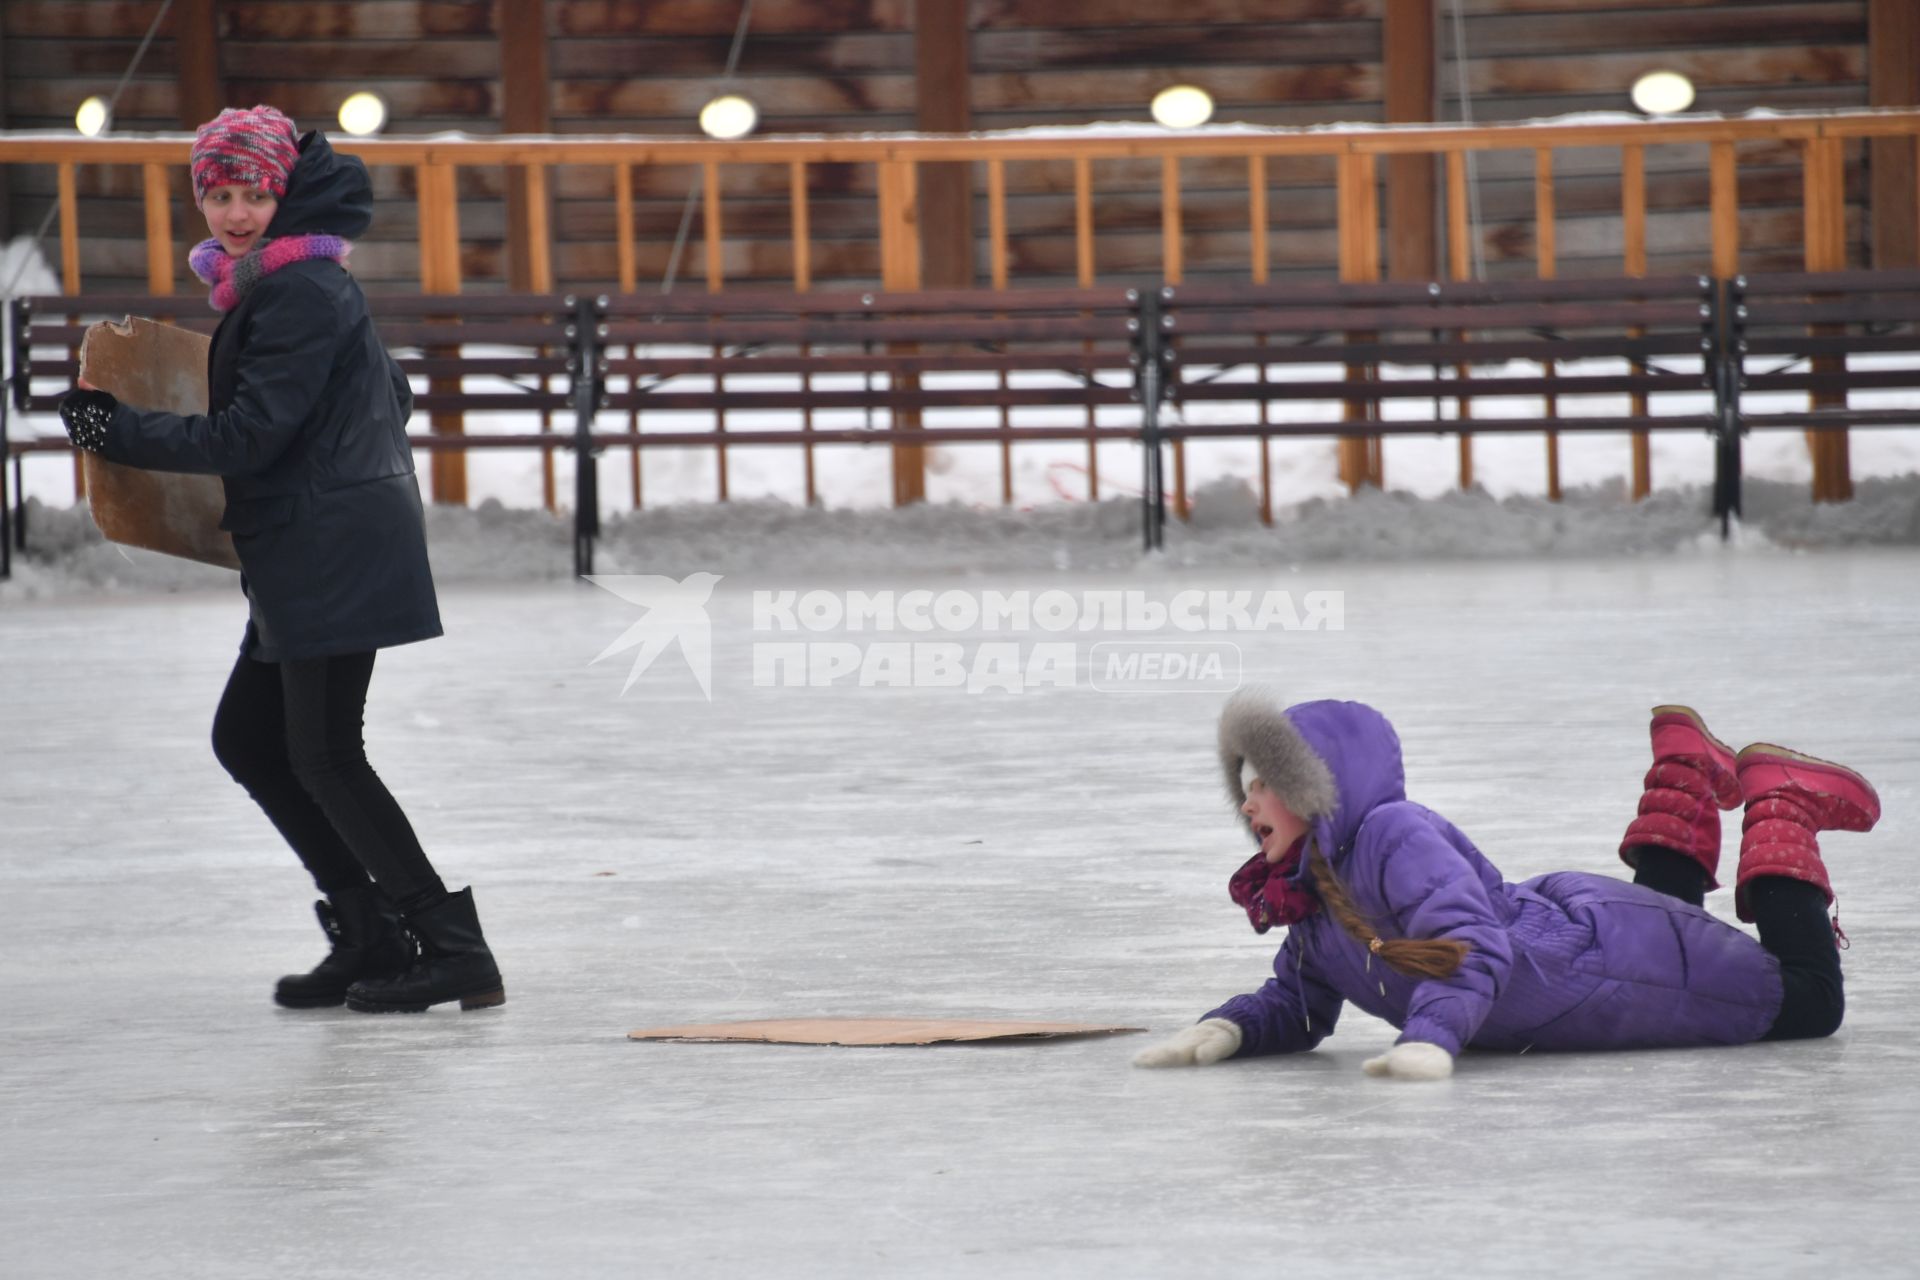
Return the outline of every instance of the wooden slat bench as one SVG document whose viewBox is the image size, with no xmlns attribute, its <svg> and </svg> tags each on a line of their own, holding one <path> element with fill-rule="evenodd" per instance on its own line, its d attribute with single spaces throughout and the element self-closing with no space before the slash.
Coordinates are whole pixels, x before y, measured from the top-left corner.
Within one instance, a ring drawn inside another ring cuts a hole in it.
<svg viewBox="0 0 1920 1280">
<path fill-rule="evenodd" d="M 1713 408 L 1722 356 L 1715 283 L 1706 277 L 1498 282 L 1177 286 L 1152 295 L 1143 323 L 1157 328 L 1166 399 L 1147 431 L 1171 444 L 1177 469 L 1185 439 L 1248 436 L 1262 441 L 1262 510 L 1269 510 L 1265 441 L 1275 437 L 1375 438 L 1388 435 L 1502 432 L 1624 431 L 1685 430 L 1718 433 L 1721 424 Z M 1479 416 L 1471 406 L 1494 398 L 1538 400 L 1543 408 L 1515 415 Z M 1628 398 L 1628 413 L 1564 414 L 1562 410 L 1593 397 Z M 1389 418 L 1385 406 L 1414 402 L 1435 406 L 1430 417 Z M 1341 407 L 1339 420 L 1312 420 L 1299 410 L 1313 401 Z M 1313 366 L 1344 366 L 1343 377 L 1301 372 Z M 1442 417 L 1442 400 L 1457 402 L 1457 417 Z M 1463 444 L 1463 482 L 1470 476 L 1470 454 Z"/>
<path fill-rule="evenodd" d="M 1739 513 L 1739 437 L 1751 429 L 1801 428 L 1809 432 L 1810 447 L 1839 453 L 1827 473 L 1843 476 L 1848 428 L 1920 426 L 1920 409 L 1909 407 L 1853 407 L 1850 393 L 1920 392 L 1920 270 L 1889 270 L 1741 275 L 1727 282 L 1726 316 L 1731 354 L 1729 381 L 1723 405 L 1733 446 L 1730 506 Z M 1753 402 L 1754 395 L 1774 397 L 1782 393 L 1805 393 L 1805 407 Z M 1815 497 L 1836 500 L 1851 496 L 1849 492 L 1828 492 Z"/>
</svg>

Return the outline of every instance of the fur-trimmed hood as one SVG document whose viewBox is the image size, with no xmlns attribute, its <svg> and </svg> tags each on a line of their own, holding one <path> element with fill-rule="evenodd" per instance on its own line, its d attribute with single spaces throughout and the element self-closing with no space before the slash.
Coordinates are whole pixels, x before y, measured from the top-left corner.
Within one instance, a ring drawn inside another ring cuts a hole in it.
<svg viewBox="0 0 1920 1280">
<path fill-rule="evenodd" d="M 1363 703 L 1319 700 L 1285 707 L 1268 689 L 1251 688 L 1236 693 L 1223 708 L 1219 728 L 1219 753 L 1227 793 L 1237 810 L 1246 801 L 1240 775 L 1245 761 L 1290 810 L 1308 822 L 1329 858 L 1350 844 L 1362 821 L 1376 806 L 1405 800 L 1404 771 L 1397 735 L 1384 715 Z"/>
</svg>

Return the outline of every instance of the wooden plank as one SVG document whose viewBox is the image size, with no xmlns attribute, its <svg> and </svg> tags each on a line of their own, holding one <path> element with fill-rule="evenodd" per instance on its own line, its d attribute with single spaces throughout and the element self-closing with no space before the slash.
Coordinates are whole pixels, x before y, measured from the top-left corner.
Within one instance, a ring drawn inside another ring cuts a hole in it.
<svg viewBox="0 0 1920 1280">
<path fill-rule="evenodd" d="M 1803 162 L 1804 250 L 1806 271 L 1835 271 L 1847 268 L 1844 152 L 1840 139 L 1817 138 L 1806 141 Z M 1845 430 L 1808 431 L 1807 436 L 1813 464 L 1812 498 L 1815 502 L 1844 501 L 1852 497 L 1848 435 Z M 1816 392 L 1810 395 L 1811 410 L 1846 408 L 1846 393 Z M 1843 370 L 1845 357 L 1818 357 L 1811 363 L 1814 373 L 1825 374 Z"/>
<path fill-rule="evenodd" d="M 1247 158 L 1249 205 L 1248 213 L 1251 278 L 1255 283 L 1267 283 L 1270 277 L 1271 261 L 1269 235 L 1270 221 L 1266 156 L 1254 155 Z"/>
<path fill-rule="evenodd" d="M 1471 22 L 1469 46 L 1474 58 L 1522 60 L 1557 51 L 1641 52 L 1643 58 L 1657 50 L 1705 50 L 1735 47 L 1800 46 L 1858 43 L 1864 34 L 1857 3 L 1777 3 L 1766 0 L 1708 4 L 1687 11 L 1668 3 L 1634 4 L 1585 2 L 1577 5 L 1539 6 L 1520 0 L 1505 0 L 1498 6 L 1480 6 L 1482 14 Z M 1573 12 L 1523 13 L 1516 10 L 1549 7 L 1577 10 Z"/>
<path fill-rule="evenodd" d="M 1338 157 L 1336 173 L 1339 203 L 1339 278 L 1346 282 L 1378 280 L 1380 275 L 1376 160 L 1372 154 L 1352 153 Z M 1339 443 L 1340 474 L 1352 491 L 1367 483 L 1383 488 L 1383 457 L 1378 436 L 1346 438 Z M 1343 418 L 1349 422 L 1377 417 L 1372 400 L 1350 399 L 1343 404 Z M 1346 381 L 1372 382 L 1372 369 L 1361 365 L 1347 366 Z M 1366 334 L 1349 334 L 1350 338 L 1365 340 Z"/>
<path fill-rule="evenodd" d="M 1337 62 L 1362 63 L 1379 59 L 1380 36 L 1370 14 L 1356 12 L 1347 20 L 1313 21 L 1276 20 L 1269 5 L 1241 5 L 1241 13 L 1231 22 L 1194 25 L 1185 7 L 1172 8 L 1178 25 L 1148 25 L 1115 21 L 1092 29 L 1062 27 L 1049 18 L 1019 29 L 982 29 L 974 35 L 974 68 L 984 72 L 1031 72 L 1059 66 L 1138 66 L 1198 69 L 1250 64 L 1276 65 Z"/>
<path fill-rule="evenodd" d="M 1473 279 L 1472 235 L 1466 155 L 1463 151 L 1450 151 L 1446 157 L 1447 210 L 1449 275 L 1452 280 L 1461 281 Z M 1470 489 L 1474 481 L 1474 465 L 1471 433 L 1463 428 L 1459 431 L 1458 450 L 1458 485 L 1463 490 Z M 1463 423 L 1472 421 L 1472 398 L 1463 392 L 1457 396 L 1458 416 Z M 1470 381 L 1471 367 L 1465 363 L 1455 366 L 1456 378 L 1463 388 Z"/>
<path fill-rule="evenodd" d="M 563 35 L 589 37 L 619 34 L 651 34 L 667 36 L 731 35 L 739 18 L 739 6 L 703 0 L 657 0 L 646 4 L 570 4 L 557 7 L 558 30 Z M 752 17 L 753 38 L 818 34 L 822 30 L 906 32 L 912 28 L 912 0 L 755 0 Z"/>
<path fill-rule="evenodd" d="M 552 118 L 548 72 L 548 44 L 543 0 L 497 0 L 498 32 L 495 53 L 499 66 L 501 132 L 512 134 L 545 134 L 551 131 Z M 510 260 L 510 284 L 517 291 L 547 291 L 533 284 L 536 247 L 535 224 L 546 225 L 550 216 L 547 209 L 533 210 L 532 178 L 536 167 L 517 165 L 509 168 L 507 191 L 507 239 L 513 250 Z M 549 474 L 552 454 L 545 455 Z"/>
<path fill-rule="evenodd" d="M 971 129 L 968 0 L 919 0 L 914 4 L 915 126 L 919 132 L 963 134 Z M 974 284 L 972 165 L 967 162 L 923 165 L 918 175 L 923 277 L 932 287 L 965 287 Z"/>
<path fill-rule="evenodd" d="M 1191 24 L 1230 25 L 1246 23 L 1250 6 L 1243 0 L 1192 0 L 1174 7 L 1151 0 L 974 0 L 975 19 L 978 29 L 1073 28 L 1159 27 Z M 1336 19 L 1362 19 L 1372 17 L 1372 5 L 1365 0 L 1259 0 L 1258 13 L 1270 22 L 1318 21 Z"/>
<path fill-rule="evenodd" d="M 535 163 L 515 168 L 515 185 L 523 197 L 521 236 L 515 247 L 513 262 L 524 265 L 527 290 L 541 295 L 553 290 L 552 247 L 548 216 L 549 207 L 546 166 Z M 544 450 L 541 459 L 545 509 L 551 512 L 558 509 L 554 450 Z M 543 408 L 538 415 L 539 429 L 543 432 L 551 432 L 553 424 L 551 411 Z M 537 381 L 541 391 L 548 390 L 548 380 L 543 376 Z"/>
<path fill-rule="evenodd" d="M 987 179 L 989 226 L 989 262 L 992 287 L 998 291 L 1008 287 L 1007 206 L 1004 161 L 998 158 L 987 161 Z"/>
<path fill-rule="evenodd" d="M 709 294 L 720 293 L 724 287 L 724 235 L 719 164 L 709 161 L 702 164 L 703 195 L 702 199 L 705 285 Z M 715 410 L 715 430 L 720 439 L 716 446 L 716 500 L 723 503 L 729 500 L 730 479 L 728 453 L 724 438 L 727 428 L 725 407 Z M 714 378 L 715 393 L 725 394 L 725 378 L 717 373 Z M 722 347 L 715 345 L 714 356 L 722 355 Z"/>
<path fill-rule="evenodd" d="M 1162 279 L 1169 284 L 1179 284 L 1184 275 L 1182 205 L 1179 159 L 1176 155 L 1166 154 L 1161 160 L 1161 195 Z"/>
<path fill-rule="evenodd" d="M 1077 282 L 1083 287 L 1090 286 L 1094 279 L 1094 228 L 1091 191 L 1091 161 L 1084 156 L 1074 158 L 1074 194 L 1076 269 Z"/>
<path fill-rule="evenodd" d="M 1866 53 L 1861 43 L 1828 43 L 1771 48 L 1713 47 L 1675 51 L 1659 63 L 1703 85 L 1757 91 L 1785 84 L 1861 84 L 1866 80 Z M 1547 98 L 1557 95 L 1610 95 L 1618 99 L 1649 64 L 1645 51 L 1592 52 L 1570 43 L 1516 58 L 1472 57 L 1466 65 L 1469 90 L 1476 96 L 1524 95 Z"/>
<path fill-rule="evenodd" d="M 62 292 L 72 296 L 81 292 L 80 261 L 80 249 L 77 214 L 78 208 L 78 196 L 75 187 L 75 163 L 65 161 L 57 166 Z"/>
<path fill-rule="evenodd" d="M 803 162 L 795 161 L 789 164 L 790 189 L 788 202 L 791 218 L 793 288 L 796 293 L 809 292 L 812 281 L 810 214 L 807 168 Z M 818 504 L 816 460 L 813 444 L 803 445 L 803 488 L 806 505 L 811 508 Z M 810 433 L 814 430 L 814 411 L 810 406 L 802 409 L 802 431 Z M 812 389 L 811 373 L 802 372 L 801 389 L 805 394 Z M 802 356 L 810 355 L 811 347 L 803 343 L 799 349 Z"/>
<path fill-rule="evenodd" d="M 1911 266 L 1920 260 L 1920 237 L 1915 230 L 1920 208 L 1914 193 L 1920 177 L 1913 144 L 1902 138 L 1879 138 L 1869 144 L 1871 252 L 1874 265 L 1888 267 Z M 1868 101 L 1874 107 L 1908 106 L 1920 101 L 1920 14 L 1911 0 L 1868 0 Z"/>
<path fill-rule="evenodd" d="M 637 67 L 649 68 L 651 73 L 701 79 L 711 82 L 723 76 L 733 47 L 733 26 L 726 33 L 707 36 L 561 35 L 553 43 L 551 72 L 556 79 L 618 79 L 632 75 Z M 796 74 L 850 77 L 873 73 L 912 73 L 916 62 L 912 32 L 871 32 L 855 30 L 768 36 L 754 22 L 750 27 L 750 66 L 755 74 Z"/>
<path fill-rule="evenodd" d="M 141 167 L 145 192 L 146 238 L 148 253 L 148 290 L 155 295 L 171 295 L 174 291 L 175 275 L 171 220 L 170 174 L 166 166 L 150 163 Z"/>
<path fill-rule="evenodd" d="M 1731 142 L 1717 142 L 1710 145 L 1709 166 L 1712 271 L 1717 278 L 1727 279 L 1738 273 L 1740 248 L 1740 218 L 1736 146 Z"/>
<path fill-rule="evenodd" d="M 412 4 L 377 3 L 366 0 L 332 0 L 320 3 L 285 4 L 264 0 L 222 0 L 223 21 L 228 38 L 295 41 L 324 39 L 343 40 L 410 39 L 457 36 L 486 36 L 493 33 L 492 6 L 449 0 L 421 0 Z"/>
<path fill-rule="evenodd" d="M 182 127 L 192 129 L 214 117 L 226 104 L 225 85 L 222 81 L 214 0 L 176 0 L 170 15 L 177 71 L 176 82 L 177 119 Z M 68 9 L 98 9 L 110 6 L 69 6 Z"/>
<path fill-rule="evenodd" d="M 634 206 L 632 176 L 632 165 L 625 163 L 614 165 L 617 272 L 621 293 L 633 293 L 637 286 L 633 218 Z"/>
<path fill-rule="evenodd" d="M 461 291 L 457 197 L 454 167 L 447 164 L 421 164 L 416 171 L 420 288 L 423 293 L 453 295 Z M 444 448 L 432 453 L 429 475 L 432 501 L 463 506 L 466 502 L 466 472 L 464 451 Z M 464 436 L 464 419 L 459 410 L 431 412 L 430 432 L 437 437 Z M 459 392 L 459 380 L 429 379 L 429 394 L 440 395 Z"/>
<path fill-rule="evenodd" d="M 1252 155 L 1247 158 L 1249 202 L 1248 219 L 1251 254 L 1250 277 L 1255 284 L 1269 284 L 1271 273 L 1269 230 L 1270 223 L 1266 156 Z M 1271 526 L 1273 518 L 1273 495 L 1270 438 L 1262 434 L 1258 441 L 1258 459 L 1260 516 L 1263 524 Z M 1261 387 L 1259 417 L 1263 424 L 1271 421 L 1269 367 L 1264 359 L 1256 363 L 1257 379 Z M 1268 344 L 1265 333 L 1256 335 L 1256 343 L 1263 348 Z"/>
<path fill-rule="evenodd" d="M 1384 117 L 1388 123 L 1425 123 L 1436 119 L 1435 79 L 1436 75 L 1435 15 L 1433 0 L 1387 0 L 1382 22 Z M 1434 279 L 1438 262 L 1434 158 L 1420 155 L 1393 155 L 1387 163 L 1387 254 L 1390 279 Z"/>
<path fill-rule="evenodd" d="M 811 250 L 810 207 L 807 168 L 803 162 L 795 161 L 789 165 L 790 190 L 788 204 L 791 223 L 793 285 L 796 292 L 806 292 L 811 286 Z"/>
<path fill-rule="evenodd" d="M 907 160 L 881 161 L 878 188 L 883 287 L 889 290 L 908 291 L 921 288 L 921 256 L 918 232 L 915 166 Z M 894 500 L 896 507 L 925 501 L 925 458 L 922 444 L 895 444 L 892 455 Z M 917 431 L 922 424 L 918 411 L 903 410 L 895 414 L 894 422 L 897 429 Z"/>
<path fill-rule="evenodd" d="M 1623 229 L 1623 271 L 1629 277 L 1645 276 L 1647 270 L 1647 215 L 1644 147 L 1636 142 L 1622 148 L 1621 194 Z M 1646 498 L 1651 490 L 1649 434 L 1645 431 L 1635 431 L 1631 438 L 1631 498 L 1636 501 Z M 1648 413 L 1645 395 L 1636 395 L 1631 400 L 1633 416 L 1640 417 Z M 1641 330 L 1634 328 L 1629 332 L 1637 335 Z"/>
<path fill-rule="evenodd" d="M 704 262 L 704 273 L 707 291 L 711 293 L 721 291 L 724 281 L 724 238 L 720 183 L 720 166 L 710 160 L 702 165 L 703 198 L 702 202 Z"/>
<path fill-rule="evenodd" d="M 1076 281 L 1081 288 L 1092 287 L 1095 279 L 1094 244 L 1094 225 L 1092 203 L 1091 162 L 1087 157 L 1076 157 L 1074 162 L 1075 203 Z M 1090 501 L 1099 501 L 1097 442 L 1089 438 L 1087 446 L 1087 471 Z M 1002 465 L 1003 479 L 1003 501 L 1010 503 L 1012 494 L 1010 445 L 1003 445 Z M 1087 405 L 1084 424 L 1090 428 L 1096 425 L 1093 405 Z M 1007 425 L 1011 426 L 1010 415 L 1004 415 Z"/>
</svg>

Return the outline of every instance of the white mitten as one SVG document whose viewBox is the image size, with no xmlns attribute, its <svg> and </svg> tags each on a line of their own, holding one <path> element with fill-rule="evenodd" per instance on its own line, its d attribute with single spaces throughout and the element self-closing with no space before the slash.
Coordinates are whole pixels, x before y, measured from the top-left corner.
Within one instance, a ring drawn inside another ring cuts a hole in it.
<svg viewBox="0 0 1920 1280">
<path fill-rule="evenodd" d="M 1437 1080 L 1449 1078 L 1453 1070 L 1453 1056 L 1440 1046 L 1428 1042 L 1408 1041 L 1394 1045 L 1386 1054 L 1363 1062 L 1363 1070 L 1367 1075 L 1404 1080 Z"/>
<path fill-rule="evenodd" d="M 1223 1018 L 1208 1018 L 1170 1038 L 1143 1050 L 1132 1058 L 1133 1065 L 1144 1067 L 1196 1066 L 1213 1064 L 1236 1053 L 1242 1044 L 1243 1032 L 1236 1022 Z"/>
</svg>

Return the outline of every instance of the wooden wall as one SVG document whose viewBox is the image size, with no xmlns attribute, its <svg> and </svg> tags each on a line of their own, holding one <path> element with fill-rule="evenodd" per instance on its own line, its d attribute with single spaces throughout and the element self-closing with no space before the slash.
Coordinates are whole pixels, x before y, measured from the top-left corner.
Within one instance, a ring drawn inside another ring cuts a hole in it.
<svg viewBox="0 0 1920 1280">
<path fill-rule="evenodd" d="M 1381 0 L 971 0 L 971 110 L 977 130 L 1142 120 L 1152 92 L 1172 82 L 1198 82 L 1215 93 L 1218 120 L 1297 126 L 1382 119 Z M 1439 116 L 1490 121 L 1627 107 L 1626 86 L 1643 69 L 1671 65 L 1695 78 L 1704 110 L 1867 105 L 1867 0 L 1462 0 L 1466 58 L 1456 63 L 1449 0 L 1437 0 Z M 228 104 L 272 101 L 305 123 L 329 126 L 341 97 L 364 86 L 389 99 L 395 132 L 498 132 L 501 104 L 496 6 L 431 0 L 214 0 L 222 90 Z M 554 132 L 687 134 L 725 65 L 740 9 L 726 0 L 550 0 L 546 7 Z M 909 130 L 916 119 L 912 0 L 755 0 L 738 85 L 762 106 L 764 133 Z M 70 129 L 73 109 L 89 93 L 108 93 L 158 8 L 158 0 L 7 0 L 0 8 L 0 112 L 11 129 Z M 1155 160 L 1094 162 L 1095 279 L 1136 284 L 1159 277 L 1161 168 Z M 1008 164 L 1012 282 L 1069 281 L 1076 273 L 1072 164 Z M 809 170 L 815 283 L 871 284 L 879 277 L 873 170 L 824 164 Z M 1564 275 L 1620 270 L 1619 154 L 1562 152 L 1556 162 L 1557 252 Z M 729 165 L 722 173 L 728 282 L 786 283 L 792 270 L 785 168 Z M 1194 161 L 1182 165 L 1186 278 L 1245 276 L 1251 259 L 1243 163 Z M 1273 161 L 1269 167 L 1273 272 L 1332 276 L 1337 256 L 1332 161 Z M 83 281 L 89 290 L 145 285 L 139 170 L 123 167 L 80 171 Z M 1708 232 L 1706 148 L 1648 149 L 1649 269 L 1706 269 Z M 554 278 L 561 287 L 615 280 L 613 175 L 605 168 L 565 167 L 553 173 Z M 1796 157 L 1789 147 L 1756 145 L 1740 150 L 1743 267 L 1798 266 L 1802 206 Z M 1489 274 L 1531 274 L 1535 244 L 1530 157 L 1510 154 L 1477 165 L 1481 247 Z M 411 170 L 379 170 L 380 219 L 353 260 L 373 287 L 411 288 L 419 280 Z M 503 173 L 461 171 L 462 274 L 470 289 L 499 288 L 508 271 Z M 634 172 L 639 287 L 659 287 L 695 171 L 665 167 Z M 178 49 L 168 20 L 122 100 L 116 127 L 137 132 L 179 128 Z M 8 217 L 15 230 L 36 227 L 56 191 L 52 169 L 29 165 L 8 174 Z M 1867 158 L 1862 147 L 1848 153 L 1850 259 L 1865 262 Z M 698 286 L 702 219 L 694 217 L 680 277 Z M 177 199 L 173 222 L 184 247 L 201 230 L 193 210 Z M 974 216 L 984 281 L 986 212 Z"/>
<path fill-rule="evenodd" d="M 1780 109 L 1861 108 L 1867 106 L 1867 0 L 1462 0 L 1465 63 L 1458 56 L 1447 0 L 1441 0 L 1437 39 L 1442 118 L 1502 122 L 1559 114 L 1630 109 L 1624 88 L 1646 69 L 1669 68 L 1685 73 L 1698 88 L 1695 110 L 1740 113 L 1758 107 Z M 1603 274 L 1620 269 L 1620 156 L 1574 151 L 1557 156 L 1555 182 L 1559 213 L 1557 253 L 1562 274 Z M 1705 269 L 1709 262 L 1706 147 L 1653 147 L 1646 150 L 1648 271 Z M 1740 146 L 1741 266 L 1755 270 L 1801 268 L 1802 209 L 1798 151 L 1789 145 Z M 1530 274 L 1535 245 L 1531 157 L 1488 156 L 1477 167 L 1487 274 Z M 1866 176 L 1864 147 L 1855 144 L 1849 152 L 1849 258 L 1864 266 Z"/>
</svg>

